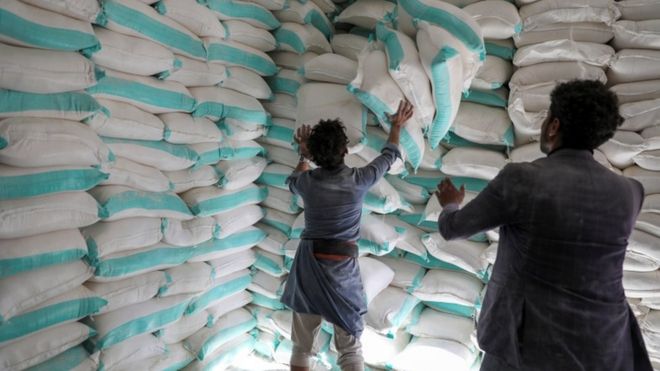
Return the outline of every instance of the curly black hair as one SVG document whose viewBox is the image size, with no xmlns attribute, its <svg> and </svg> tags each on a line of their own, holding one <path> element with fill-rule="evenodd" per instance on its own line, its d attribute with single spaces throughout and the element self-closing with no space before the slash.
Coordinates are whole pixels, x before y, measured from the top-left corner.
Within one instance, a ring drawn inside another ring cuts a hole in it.
<svg viewBox="0 0 660 371">
<path fill-rule="evenodd" d="M 602 83 L 596 80 L 573 80 L 557 85 L 551 94 L 550 120 L 558 119 L 560 124 L 561 140 L 561 147 L 568 148 L 593 150 L 611 138 L 619 126 L 623 123 L 623 118 L 619 115 L 618 100 L 616 94 L 611 91 Z"/>
<path fill-rule="evenodd" d="M 307 143 L 308 149 L 313 162 L 319 166 L 326 169 L 334 169 L 340 166 L 343 162 L 344 157 L 349 142 L 345 132 L 345 128 L 342 122 L 338 119 L 332 120 L 320 120 L 318 124 L 313 128 Z"/>
</svg>

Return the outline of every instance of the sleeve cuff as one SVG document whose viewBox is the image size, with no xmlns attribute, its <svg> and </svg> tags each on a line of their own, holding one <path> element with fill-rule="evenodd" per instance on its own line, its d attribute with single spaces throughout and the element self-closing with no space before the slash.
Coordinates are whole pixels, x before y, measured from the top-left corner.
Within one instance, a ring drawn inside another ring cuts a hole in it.
<svg viewBox="0 0 660 371">
<path fill-rule="evenodd" d="M 389 142 L 386 142 L 386 143 L 381 151 L 381 153 L 387 151 L 392 151 L 395 155 L 397 157 L 402 160 L 402 156 L 398 146 L 393 144 Z"/>
</svg>

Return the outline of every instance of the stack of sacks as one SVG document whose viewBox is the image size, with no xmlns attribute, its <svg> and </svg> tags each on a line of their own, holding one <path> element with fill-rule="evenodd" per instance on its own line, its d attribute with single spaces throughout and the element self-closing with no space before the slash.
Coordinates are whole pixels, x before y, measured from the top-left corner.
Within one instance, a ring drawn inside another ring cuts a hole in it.
<svg viewBox="0 0 660 371">
<path fill-rule="evenodd" d="M 660 307 L 655 294 L 660 265 L 660 70 L 657 65 L 660 60 L 660 6 L 657 2 L 621 1 L 616 4 L 623 17 L 613 25 L 614 38 L 610 44 L 616 49 L 616 54 L 612 59 L 608 73 L 608 83 L 619 98 L 620 111 L 625 120 L 613 139 L 600 148 L 615 166 L 623 171 L 624 175 L 639 180 L 645 187 L 645 200 L 634 232 L 630 239 L 624 267 L 624 287 L 629 298 L 635 307 L 647 347 L 654 365 L 660 368 L 660 340 L 657 320 Z"/>
<path fill-rule="evenodd" d="M 93 269 L 85 260 L 89 250 L 79 229 L 96 223 L 105 212 L 87 191 L 109 178 L 108 168 L 115 159 L 109 148 L 83 120 L 106 114 L 101 105 L 83 90 L 97 85 L 104 73 L 76 51 L 97 46 L 99 41 L 90 25 L 101 12 L 96 1 L 82 1 L 71 7 L 63 7 L 43 1 L 20 2 L 4 1 L 0 6 L 3 20 L 0 30 L 0 62 L 3 72 L 0 82 L 0 246 L 0 369 L 20 370 L 46 364 L 48 369 L 61 368 L 56 365 L 96 369 L 98 356 L 93 357 L 80 345 L 95 334 L 95 330 L 79 321 L 84 317 L 99 312 L 108 302 L 82 285 L 93 275 Z"/>
<path fill-rule="evenodd" d="M 518 67 L 509 84 L 511 91 L 508 110 L 515 127 L 517 144 L 524 144 L 538 140 L 543 122 L 547 114 L 550 103 L 549 94 L 558 83 L 574 79 L 583 79 L 607 81 L 605 71 L 614 53 L 613 49 L 605 44 L 613 37 L 612 26 L 621 14 L 611 0 L 557 1 L 542 0 L 538 1 L 520 0 L 520 16 L 523 23 L 522 32 L 513 37 L 517 48 L 513 63 Z"/>
</svg>

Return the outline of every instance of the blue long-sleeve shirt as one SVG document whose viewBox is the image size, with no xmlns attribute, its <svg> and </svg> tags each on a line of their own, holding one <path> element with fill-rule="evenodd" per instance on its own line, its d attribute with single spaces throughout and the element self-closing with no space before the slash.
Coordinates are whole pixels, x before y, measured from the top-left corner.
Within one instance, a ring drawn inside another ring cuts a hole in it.
<svg viewBox="0 0 660 371">
<path fill-rule="evenodd" d="M 366 166 L 359 168 L 353 168 L 343 165 L 336 169 L 328 170 L 321 168 L 303 172 L 295 172 L 286 180 L 292 193 L 302 196 L 305 206 L 305 228 L 301 238 L 308 239 L 334 239 L 348 241 L 356 241 L 359 237 L 361 215 L 364 197 L 372 186 L 380 180 L 397 158 L 402 156 L 396 146 L 388 142 L 384 147 L 381 154 Z"/>
</svg>

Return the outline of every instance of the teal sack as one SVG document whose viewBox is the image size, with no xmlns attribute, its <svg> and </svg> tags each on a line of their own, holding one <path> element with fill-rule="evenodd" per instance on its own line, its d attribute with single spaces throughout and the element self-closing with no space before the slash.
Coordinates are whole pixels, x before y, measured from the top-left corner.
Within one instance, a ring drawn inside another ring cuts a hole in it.
<svg viewBox="0 0 660 371">
<path fill-rule="evenodd" d="M 14 199 L 47 195 L 57 193 L 73 191 L 85 191 L 92 188 L 108 178 L 108 174 L 95 167 L 87 167 L 65 166 L 42 168 L 19 168 L 0 165 L 0 185 L 0 200 Z"/>
</svg>

